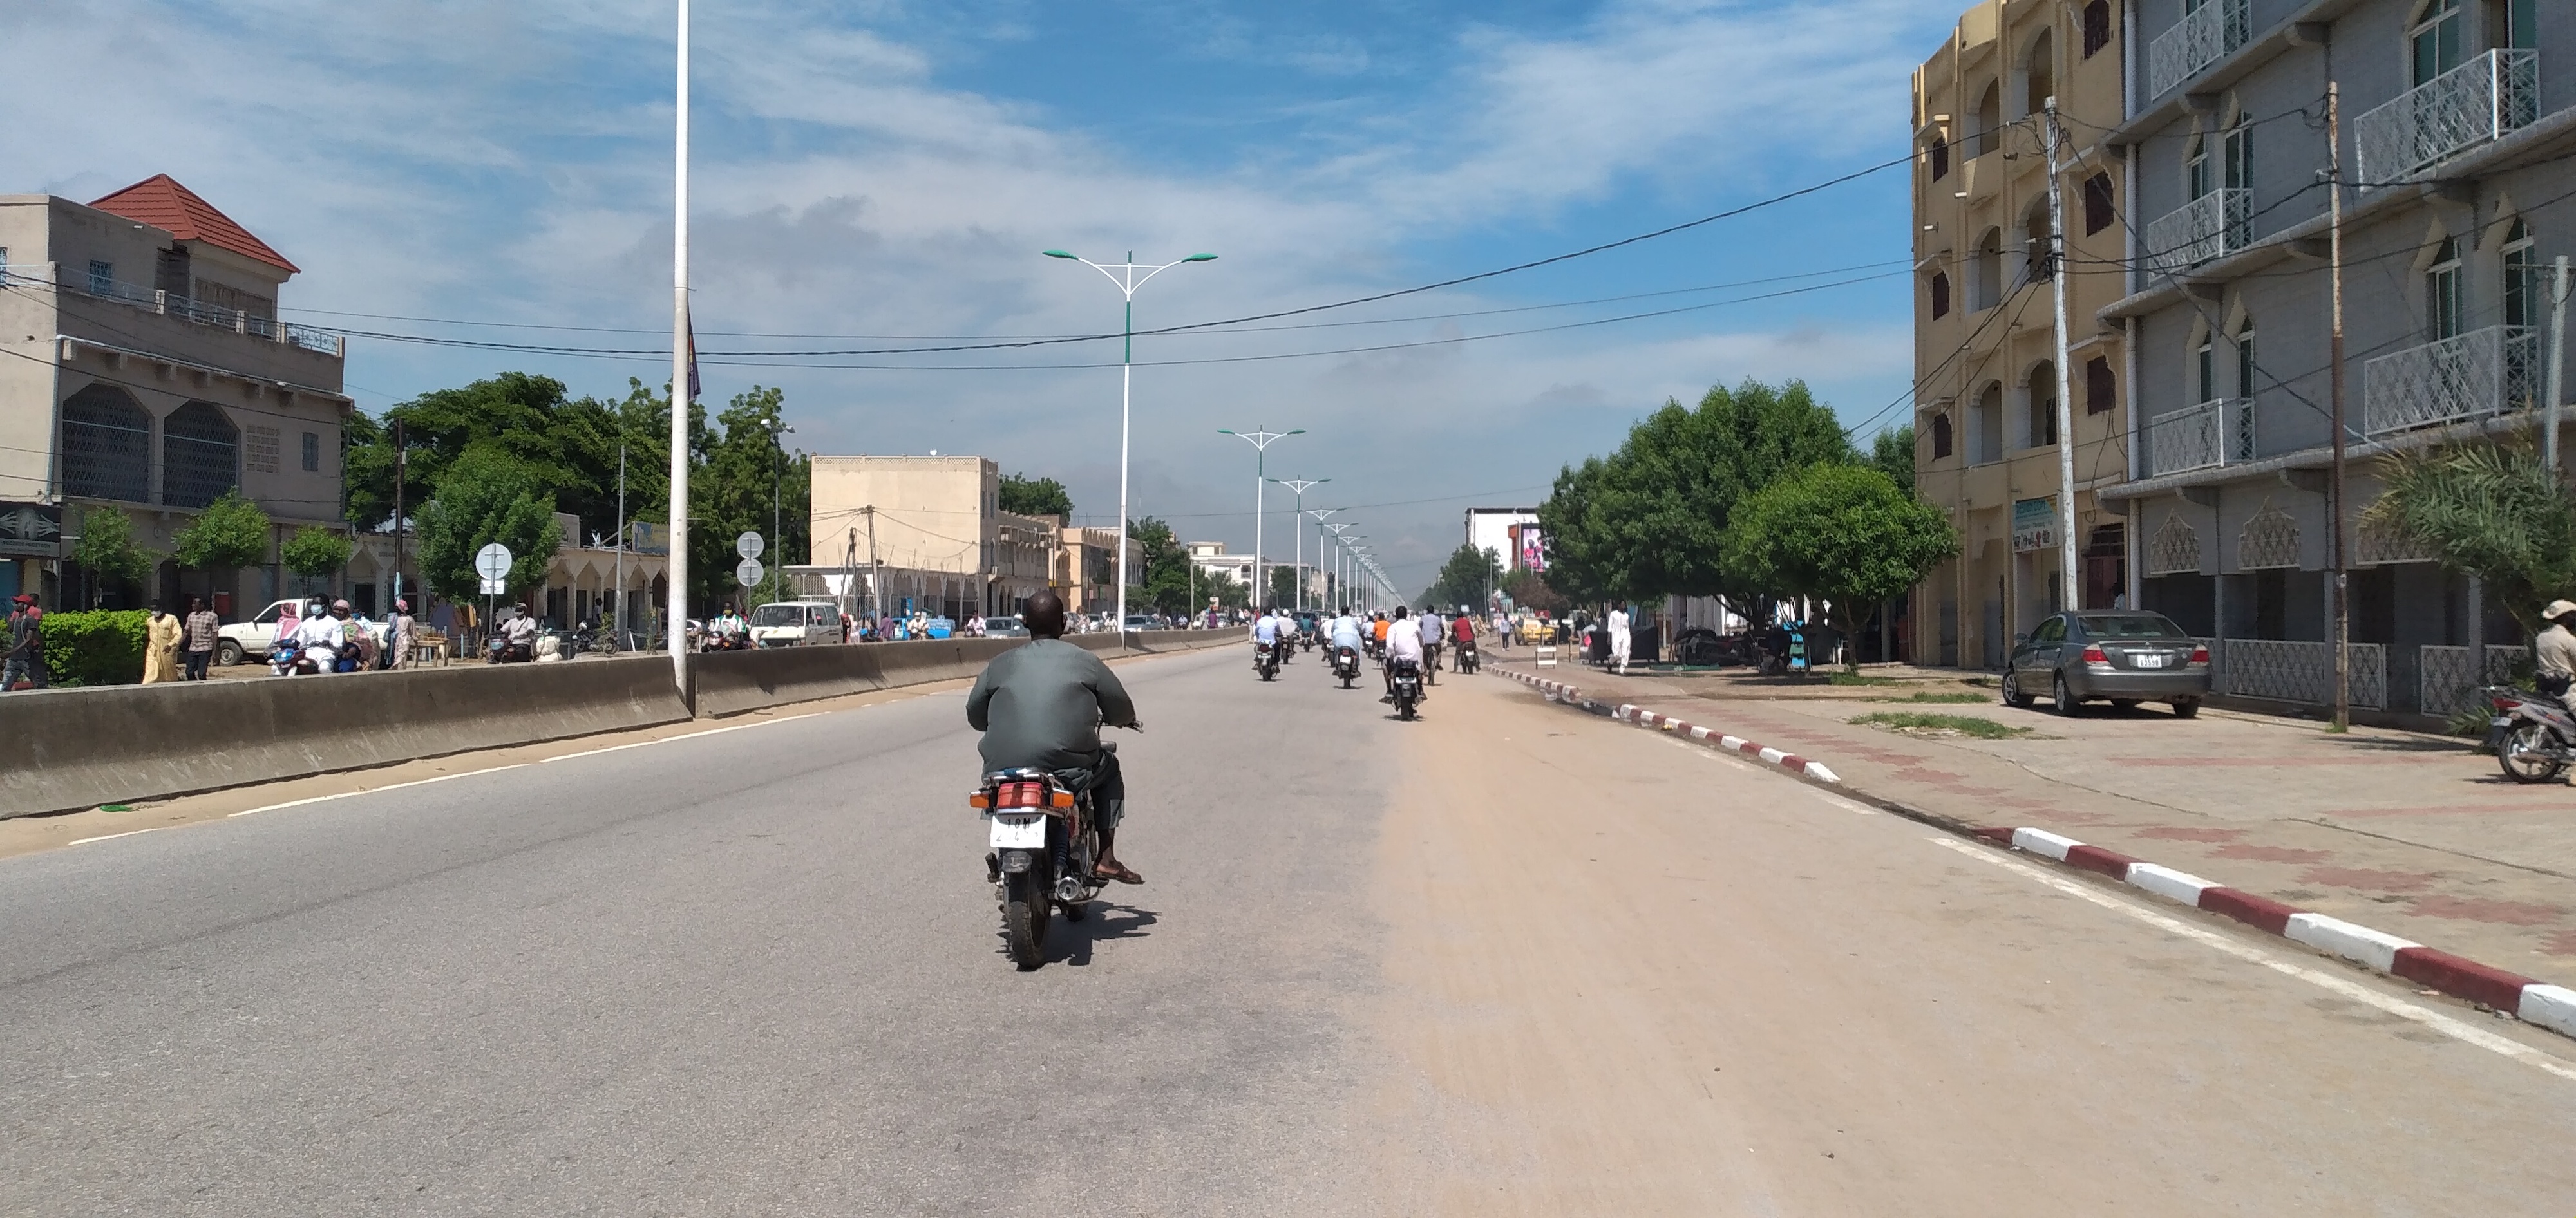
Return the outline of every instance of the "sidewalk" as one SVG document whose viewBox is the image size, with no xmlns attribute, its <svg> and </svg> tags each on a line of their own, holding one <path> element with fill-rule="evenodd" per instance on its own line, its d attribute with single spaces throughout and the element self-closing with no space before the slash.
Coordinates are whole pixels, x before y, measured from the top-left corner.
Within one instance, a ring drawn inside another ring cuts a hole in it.
<svg viewBox="0 0 2576 1218">
<path fill-rule="evenodd" d="M 1525 657 L 1493 658 L 1502 666 L 1575 685 L 1588 700 L 1631 704 L 1823 761 L 1851 788 L 1969 827 L 2017 826 L 2045 829 L 2565 986 L 2576 986 L 2576 793 L 2563 783 L 2526 786 L 2505 781 L 2491 757 L 2441 738 L 2359 727 L 2338 737 L 2312 722 L 2207 709 L 2195 720 L 2178 720 L 2157 706 L 2123 713 L 2098 705 L 2074 719 L 1986 704 L 1949 705 L 1902 702 L 1916 690 L 1984 693 L 1948 672 L 1898 686 L 1778 689 L 1702 676 L 1614 675 L 1572 665 L 1536 669 Z M 1911 734 L 1848 722 L 1876 710 L 1970 715 L 2032 732 L 1999 740 Z"/>
</svg>

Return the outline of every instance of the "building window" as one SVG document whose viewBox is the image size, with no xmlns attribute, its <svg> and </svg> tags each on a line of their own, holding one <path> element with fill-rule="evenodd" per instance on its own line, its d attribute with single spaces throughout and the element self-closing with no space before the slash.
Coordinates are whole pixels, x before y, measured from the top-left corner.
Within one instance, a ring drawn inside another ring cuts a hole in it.
<svg viewBox="0 0 2576 1218">
<path fill-rule="evenodd" d="M 88 265 L 89 290 L 91 294 L 101 296 L 111 295 L 114 287 L 114 265 L 111 261 L 89 260 Z"/>
<path fill-rule="evenodd" d="M 193 399 L 165 418 L 163 425 L 163 505 L 182 508 L 203 508 L 238 485 L 239 433 L 219 406 Z"/>
<path fill-rule="evenodd" d="M 120 387 L 92 383 L 65 400 L 62 410 L 62 452 L 63 490 L 65 495 L 149 503 L 150 417 L 134 399 Z"/>
<path fill-rule="evenodd" d="M 2538 0 L 2508 0 L 2505 25 L 2508 47 L 2518 49 L 2537 49 L 2537 13 Z"/>
<path fill-rule="evenodd" d="M 1949 413 L 1945 411 L 1934 414 L 1931 423 L 1932 457 L 1937 460 L 1949 458 L 1954 450 L 1953 426 Z"/>
<path fill-rule="evenodd" d="M 1999 82 L 1991 82 L 1983 93 L 1973 120 L 1975 125 L 1971 133 L 1973 151 L 1972 156 L 1981 156 L 1996 149 L 2000 138 L 1999 129 L 2001 125 Z"/>
<path fill-rule="evenodd" d="M 2049 100 L 2055 95 L 2053 30 L 2043 29 L 2034 41 L 2024 62 L 2025 101 L 2024 114 L 2038 114 L 2046 111 Z"/>
<path fill-rule="evenodd" d="M 1951 311 L 1952 293 L 1950 281 L 1945 273 L 1935 273 L 1929 283 L 1930 312 L 1932 318 L 1937 319 L 1944 317 Z"/>
<path fill-rule="evenodd" d="M 2197 401 L 2205 403 L 2217 399 L 2213 338 L 2205 332 L 2199 340 L 2195 353 Z"/>
<path fill-rule="evenodd" d="M 2085 181 L 2083 189 L 2083 200 L 2085 233 L 2089 236 L 2100 232 L 2116 222 L 2116 208 L 2112 181 L 2107 173 L 2097 173 Z"/>
<path fill-rule="evenodd" d="M 2414 85 L 2419 87 L 2461 63 L 2463 25 L 2459 0 L 2430 0 L 2418 10 L 2418 16 L 2409 33 Z"/>
<path fill-rule="evenodd" d="M 2003 255 L 2000 229 L 1990 229 L 1980 244 L 1974 262 L 1973 298 L 1970 304 L 1972 310 L 1989 309 L 2000 303 L 2003 296 Z"/>
<path fill-rule="evenodd" d="M 2026 391 L 2029 412 L 2026 431 L 2028 448 L 2055 447 L 2058 439 L 2054 365 L 2044 362 L 2033 368 Z"/>
<path fill-rule="evenodd" d="M 320 464 L 320 436 L 313 432 L 303 432 L 301 438 L 301 468 L 307 472 L 319 472 Z"/>
<path fill-rule="evenodd" d="M 2222 139 L 2222 148 L 2224 183 L 2229 189 L 2250 189 L 2252 185 L 2251 159 L 2253 150 L 2253 126 L 2249 116 L 2240 115 L 2236 123 L 2229 127 Z"/>
<path fill-rule="evenodd" d="M 2003 460 L 2003 391 L 2000 384 L 1990 384 L 1980 396 L 1972 422 L 1973 463 L 1984 464 Z"/>
<path fill-rule="evenodd" d="M 2086 365 L 2086 414 L 2091 415 L 2111 412 L 2116 404 L 2117 391 L 2115 375 L 2107 357 L 2095 357 Z"/>
<path fill-rule="evenodd" d="M 2535 256 L 2533 238 L 2525 222 L 2517 218 L 2510 227 L 2502 249 L 2504 322 L 2510 326 L 2528 326 L 2539 324 L 2540 307 L 2548 298 L 2541 286 L 2540 269 Z"/>
<path fill-rule="evenodd" d="M 2083 56 L 2088 59 L 2107 47 L 2112 39 L 2112 27 L 2110 7 L 2106 0 L 2093 0 L 2082 9 Z"/>
<path fill-rule="evenodd" d="M 2237 380 L 2238 396 L 2248 398 L 2255 396 L 2257 388 L 2256 330 L 2253 320 L 2249 317 L 2241 323 L 2234 342 L 2237 359 Z"/>
<path fill-rule="evenodd" d="M 2445 239 L 2438 248 L 2433 262 L 2425 274 L 2427 324 L 2436 342 L 2456 337 L 2462 332 L 2461 293 L 2461 267 L 2456 239 Z"/>
<path fill-rule="evenodd" d="M 1944 138 L 1936 136 L 1928 149 L 1928 155 L 1931 179 L 1937 181 L 1946 177 L 1950 167 L 1949 146 Z"/>
</svg>

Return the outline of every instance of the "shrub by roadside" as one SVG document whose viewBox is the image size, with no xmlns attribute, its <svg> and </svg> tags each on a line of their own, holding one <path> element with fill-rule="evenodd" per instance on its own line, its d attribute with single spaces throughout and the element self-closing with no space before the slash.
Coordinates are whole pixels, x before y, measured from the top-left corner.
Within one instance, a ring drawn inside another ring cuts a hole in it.
<svg viewBox="0 0 2576 1218">
<path fill-rule="evenodd" d="M 45 661 L 53 684 L 63 686 L 134 684 L 142 680 L 149 616 L 144 610 L 112 611 L 49 611 L 43 619 Z"/>
</svg>

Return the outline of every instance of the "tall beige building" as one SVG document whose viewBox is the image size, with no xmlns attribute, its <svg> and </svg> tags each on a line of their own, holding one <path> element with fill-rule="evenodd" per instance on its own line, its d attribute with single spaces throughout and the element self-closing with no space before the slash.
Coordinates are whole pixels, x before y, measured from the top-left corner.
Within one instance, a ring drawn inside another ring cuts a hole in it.
<svg viewBox="0 0 2576 1218">
<path fill-rule="evenodd" d="M 952 617 L 1016 613 L 1022 600 L 1041 589 L 1056 589 L 1073 612 L 1102 612 L 1114 607 L 1116 530 L 1070 526 L 1061 517 L 1021 515 L 1000 510 L 998 464 L 979 456 L 818 456 L 813 459 L 811 506 L 812 555 L 803 570 L 819 575 L 840 571 L 856 572 L 862 590 L 869 575 L 880 575 L 884 611 L 901 613 L 915 608 Z"/>
<path fill-rule="evenodd" d="M 1916 307 L 1917 496 L 1950 514 L 1963 539 L 1962 557 L 1935 570 L 1919 589 L 1912 616 L 1913 652 L 1921 661 L 1991 668 L 2002 664 L 2014 636 L 2061 607 L 2106 607 L 2130 592 L 2123 510 L 2098 503 L 2094 492 L 2128 477 L 2127 368 L 2120 334 L 2097 322 L 2096 313 L 2123 295 L 2124 219 L 2120 161 L 2098 141 L 2123 121 L 2123 48 L 2114 7 L 2105 0 L 1989 0 L 1966 10 L 1948 41 L 1913 74 Z M 2060 568 L 2060 473 L 2053 296 L 2061 273 L 2065 284 L 2077 543 L 2083 568 L 2071 582 Z M 2053 95 L 2061 118 L 2062 195 L 2068 267 L 2051 266 L 2045 106 Z"/>
</svg>

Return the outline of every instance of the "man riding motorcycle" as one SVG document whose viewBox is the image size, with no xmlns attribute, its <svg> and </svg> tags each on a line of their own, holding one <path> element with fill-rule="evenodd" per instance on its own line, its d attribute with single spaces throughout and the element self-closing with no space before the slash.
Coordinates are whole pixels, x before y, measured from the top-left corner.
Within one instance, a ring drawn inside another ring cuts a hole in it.
<svg viewBox="0 0 2576 1218">
<path fill-rule="evenodd" d="M 1333 653 L 1337 658 L 1346 651 L 1356 658 L 1363 647 L 1363 632 L 1359 621 L 1346 606 L 1328 623 L 1326 631 Z"/>
<path fill-rule="evenodd" d="M 1445 637 L 1445 626 L 1436 608 L 1427 604 L 1418 616 L 1418 636 L 1422 644 L 1425 657 L 1425 684 L 1432 683 L 1439 666 L 1441 647 Z"/>
<path fill-rule="evenodd" d="M 1461 614 L 1450 622 L 1450 635 L 1453 648 L 1453 665 L 1463 664 L 1466 654 L 1475 647 L 1475 621 L 1470 615 Z"/>
<path fill-rule="evenodd" d="M 1385 651 L 1382 672 L 1387 693 L 1383 701 L 1393 702 L 1394 698 L 1394 677 L 1400 665 L 1410 663 L 1418 670 L 1423 664 L 1424 652 L 1419 628 L 1405 621 L 1408 611 L 1405 606 L 1398 605 L 1394 611 L 1394 619 L 1386 633 L 1383 644 Z"/>
<path fill-rule="evenodd" d="M 1100 850 L 1093 871 L 1098 879 L 1141 885 L 1145 878 L 1116 859 L 1113 842 L 1123 811 L 1124 785 L 1116 754 L 1101 745 L 1099 726 L 1140 727 L 1133 702 L 1114 673 L 1094 653 L 1062 641 L 1067 619 L 1061 599 L 1053 591 L 1039 591 L 1025 600 L 1021 613 L 1030 641 L 998 656 L 985 667 L 968 696 L 966 708 L 970 726 L 984 735 L 978 746 L 986 771 L 1036 767 L 1064 777 L 1092 794 Z"/>
<path fill-rule="evenodd" d="M 294 637 L 299 655 L 313 663 L 318 673 L 327 674 L 336 672 L 339 658 L 348 648 L 346 616 L 335 616 L 317 602 L 310 606 L 298 625 Z M 339 611 L 345 615 L 347 606 L 343 601 Z"/>
<path fill-rule="evenodd" d="M 1285 642 L 1289 623 L 1279 616 L 1276 606 L 1270 606 L 1254 624 L 1251 633 L 1257 648 L 1267 648 L 1278 662 L 1284 663 L 1286 657 Z"/>
</svg>

